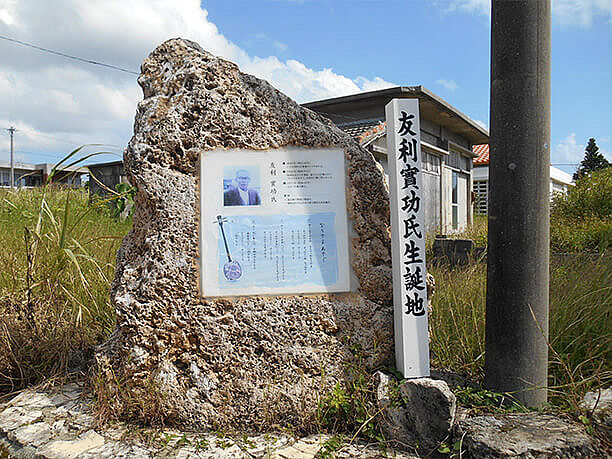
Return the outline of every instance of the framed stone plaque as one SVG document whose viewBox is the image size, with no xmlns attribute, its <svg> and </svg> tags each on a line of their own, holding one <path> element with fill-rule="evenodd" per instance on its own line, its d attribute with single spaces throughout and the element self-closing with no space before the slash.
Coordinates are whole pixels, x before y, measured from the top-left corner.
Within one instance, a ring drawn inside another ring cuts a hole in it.
<svg viewBox="0 0 612 459">
<path fill-rule="evenodd" d="M 217 150 L 201 153 L 200 212 L 200 270 L 201 293 L 205 297 L 343 292 L 350 290 L 350 281 L 345 180 L 344 152 L 340 149 L 310 149 L 293 147 L 262 151 L 236 150 Z"/>
</svg>

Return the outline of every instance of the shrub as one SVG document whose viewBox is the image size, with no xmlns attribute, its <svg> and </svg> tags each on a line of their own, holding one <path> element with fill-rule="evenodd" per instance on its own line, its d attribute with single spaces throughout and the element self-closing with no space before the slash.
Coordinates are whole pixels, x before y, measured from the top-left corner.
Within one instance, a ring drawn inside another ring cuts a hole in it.
<svg viewBox="0 0 612 459">
<path fill-rule="evenodd" d="M 612 219 L 602 219 L 595 217 L 571 218 L 564 217 L 554 213 L 551 215 L 550 230 L 551 247 L 554 252 L 597 252 L 602 253 L 606 251 L 612 243 Z"/>
<path fill-rule="evenodd" d="M 551 246 L 554 251 L 573 252 L 593 251 L 604 252 L 609 247 L 612 240 L 612 168 L 609 168 L 593 172 L 579 179 L 575 187 L 571 187 L 567 194 L 558 194 L 554 196 L 551 208 Z"/>
<path fill-rule="evenodd" d="M 589 218 L 595 218 L 603 220 L 609 220 L 612 216 L 612 166 L 608 168 L 593 172 L 577 180 L 576 185 L 570 188 L 567 194 L 556 194 L 553 199 L 552 208 L 552 213 L 556 216 L 570 219 Z"/>
</svg>

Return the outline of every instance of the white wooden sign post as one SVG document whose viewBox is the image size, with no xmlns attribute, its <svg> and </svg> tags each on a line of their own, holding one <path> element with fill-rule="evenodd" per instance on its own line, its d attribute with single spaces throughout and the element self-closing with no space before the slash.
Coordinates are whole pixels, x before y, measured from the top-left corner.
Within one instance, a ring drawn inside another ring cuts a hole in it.
<svg viewBox="0 0 612 459">
<path fill-rule="evenodd" d="M 430 375 L 428 323 L 427 310 L 428 303 L 426 281 L 424 209 L 422 203 L 422 186 L 420 125 L 418 99 L 394 99 L 385 106 L 390 192 L 394 309 L 394 323 L 396 366 L 405 378 L 426 377 Z"/>
</svg>

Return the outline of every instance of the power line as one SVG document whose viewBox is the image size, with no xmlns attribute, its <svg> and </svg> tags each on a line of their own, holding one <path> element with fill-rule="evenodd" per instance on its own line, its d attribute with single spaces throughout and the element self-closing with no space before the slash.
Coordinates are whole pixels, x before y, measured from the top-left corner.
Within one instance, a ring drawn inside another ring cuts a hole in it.
<svg viewBox="0 0 612 459">
<path fill-rule="evenodd" d="M 24 154 L 29 156 L 33 155 L 44 156 L 51 158 L 56 158 L 58 159 L 64 156 L 65 156 L 65 154 L 57 153 L 53 153 L 39 152 L 39 153 L 28 151 L 20 150 L 16 150 L 16 153 L 19 153 Z"/>
<path fill-rule="evenodd" d="M 84 142 L 76 142 L 66 139 L 64 139 L 53 136 L 46 134 L 38 133 L 26 128 L 27 129 L 22 129 L 27 135 L 31 135 L 39 137 L 41 137 L 72 145 L 76 145 Z M 38 144 L 39 142 L 34 141 Z"/>
<path fill-rule="evenodd" d="M 132 74 L 139 75 L 139 73 L 113 65 L 100 62 L 71 55 L 61 52 L 42 47 L 29 43 L 14 39 L 4 36 L 0 35 L 0 39 L 1 39 L 18 44 L 42 51 L 48 53 L 71 59 L 85 63 L 97 65 Z"/>
<path fill-rule="evenodd" d="M 28 135 L 31 135 L 46 138 L 60 142 L 62 142 L 73 146 L 87 144 L 87 142 L 81 141 L 74 141 L 67 139 L 65 139 L 50 135 L 36 132 L 28 128 L 20 129 Z M 115 148 L 121 150 L 124 148 L 120 145 L 110 144 L 100 144 L 100 146 Z M 39 142 L 34 139 L 29 139 L 42 146 L 47 147 L 40 142 Z"/>
</svg>

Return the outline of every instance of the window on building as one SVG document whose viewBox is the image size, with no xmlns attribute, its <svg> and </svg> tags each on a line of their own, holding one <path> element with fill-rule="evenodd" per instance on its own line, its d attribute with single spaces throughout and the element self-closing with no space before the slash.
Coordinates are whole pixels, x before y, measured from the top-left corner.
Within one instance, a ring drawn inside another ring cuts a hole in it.
<svg viewBox="0 0 612 459">
<path fill-rule="evenodd" d="M 460 169 L 461 167 L 461 163 L 460 159 L 461 157 L 458 153 L 454 151 L 450 151 L 450 153 L 448 157 L 447 162 L 449 166 L 456 169 Z"/>
<path fill-rule="evenodd" d="M 487 214 L 488 210 L 488 180 L 479 180 L 473 182 L 473 188 L 475 196 L 475 213 L 483 215 Z"/>
<path fill-rule="evenodd" d="M 447 165 L 455 169 L 458 169 L 462 171 L 469 172 L 472 167 L 472 161 L 471 157 L 461 155 L 461 154 L 455 151 L 451 150 L 447 160 Z"/>
<path fill-rule="evenodd" d="M 25 173 L 21 172 L 15 172 L 15 186 L 18 187 L 22 187 L 26 186 L 25 179 L 23 176 L 26 175 Z"/>
<path fill-rule="evenodd" d="M 565 193 L 567 190 L 567 188 L 565 184 L 560 183 L 556 182 L 552 182 L 552 186 L 553 192 Z"/>
<path fill-rule="evenodd" d="M 423 156 L 422 167 L 424 171 L 429 172 L 436 174 L 440 174 L 440 158 L 437 156 L 423 151 Z"/>
</svg>

